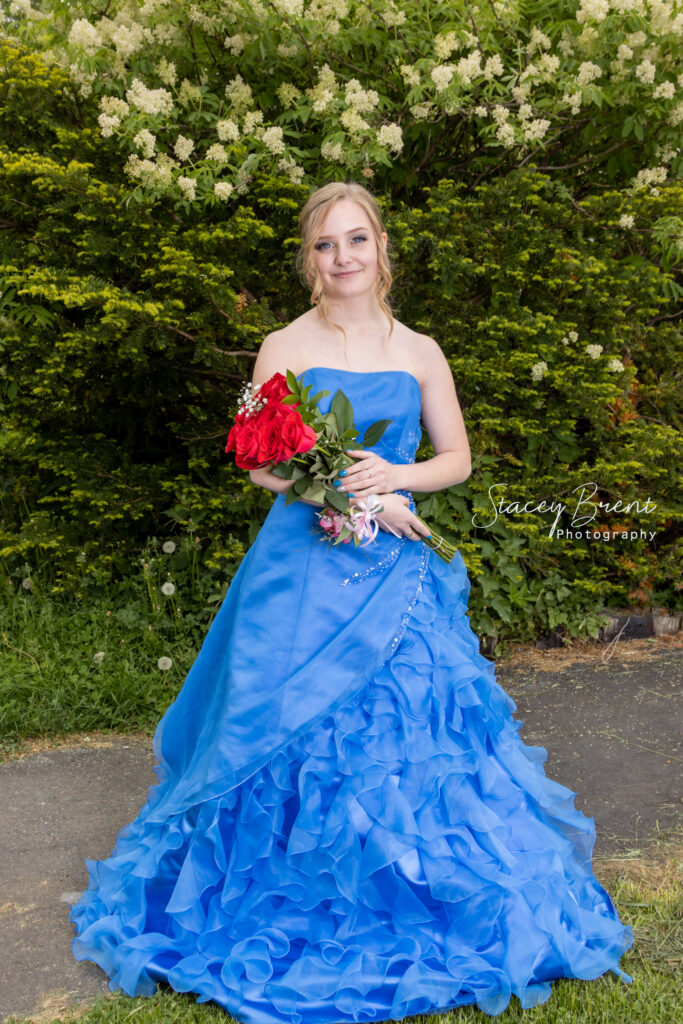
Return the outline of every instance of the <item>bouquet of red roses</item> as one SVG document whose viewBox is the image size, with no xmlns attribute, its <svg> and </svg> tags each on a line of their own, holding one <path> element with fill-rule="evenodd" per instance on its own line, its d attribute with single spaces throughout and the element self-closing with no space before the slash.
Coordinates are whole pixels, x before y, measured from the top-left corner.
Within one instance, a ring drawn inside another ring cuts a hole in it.
<svg viewBox="0 0 683 1024">
<path fill-rule="evenodd" d="M 361 441 L 357 442 L 358 432 L 354 425 L 352 404 L 340 388 L 335 394 L 328 413 L 321 413 L 316 403 L 331 392 L 322 390 L 310 397 L 311 385 L 303 386 L 289 369 L 285 376 L 278 372 L 260 386 L 246 385 L 241 396 L 241 404 L 227 438 L 226 452 L 234 451 L 237 466 L 246 469 L 269 468 L 278 476 L 296 481 L 286 495 L 286 504 L 302 498 L 327 504 L 341 511 L 347 511 L 349 507 L 348 495 L 337 491 L 333 483 L 341 470 L 353 464 L 354 459 L 346 453 L 346 448 L 370 447 L 377 443 L 391 421 L 386 419 L 375 422 L 366 430 Z"/>
<path fill-rule="evenodd" d="M 289 369 L 285 376 L 278 372 L 261 385 L 246 384 L 241 395 L 240 406 L 228 435 L 225 452 L 235 452 L 236 465 L 244 469 L 268 468 L 276 475 L 296 481 L 286 494 L 286 505 L 300 498 L 322 503 L 325 507 L 317 515 L 323 535 L 333 543 L 371 543 L 379 530 L 375 517 L 385 508 L 375 495 L 350 503 L 348 494 L 337 490 L 333 485 L 340 471 L 355 462 L 345 449 L 372 447 L 379 441 L 391 420 L 379 420 L 369 426 L 359 443 L 350 401 L 341 389 L 337 389 L 327 413 L 321 413 L 316 403 L 330 391 L 319 391 L 310 397 L 311 385 L 303 386 Z M 456 548 L 432 530 L 430 537 L 423 540 L 447 562 L 455 555 Z"/>
</svg>

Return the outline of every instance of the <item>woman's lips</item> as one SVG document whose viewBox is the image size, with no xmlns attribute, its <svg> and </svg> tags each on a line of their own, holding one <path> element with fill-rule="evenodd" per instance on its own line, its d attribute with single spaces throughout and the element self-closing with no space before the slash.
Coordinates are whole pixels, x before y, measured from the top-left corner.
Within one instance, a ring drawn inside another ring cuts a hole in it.
<svg viewBox="0 0 683 1024">
<path fill-rule="evenodd" d="M 341 272 L 336 274 L 335 276 L 340 277 L 345 277 L 350 276 L 358 272 L 357 270 L 353 270 L 355 271 Z"/>
</svg>

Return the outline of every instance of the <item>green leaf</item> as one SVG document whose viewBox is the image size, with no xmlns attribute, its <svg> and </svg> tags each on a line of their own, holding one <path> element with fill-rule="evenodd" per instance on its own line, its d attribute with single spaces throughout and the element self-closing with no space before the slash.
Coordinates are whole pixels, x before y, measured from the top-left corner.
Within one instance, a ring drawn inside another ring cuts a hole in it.
<svg viewBox="0 0 683 1024">
<path fill-rule="evenodd" d="M 362 439 L 362 443 L 364 447 L 371 447 L 377 443 L 384 433 L 389 424 L 394 421 L 387 419 L 383 419 L 375 422 L 368 427 Z"/>
<path fill-rule="evenodd" d="M 293 394 L 298 396 L 300 393 L 300 386 L 298 381 L 292 370 L 287 369 L 286 374 L 286 378 L 288 386 L 290 390 Z"/>
<path fill-rule="evenodd" d="M 353 409 L 349 400 L 342 390 L 338 389 L 334 396 L 330 409 L 335 418 L 337 426 L 337 434 L 340 435 L 353 426 Z"/>
<path fill-rule="evenodd" d="M 326 502 L 339 511 L 346 512 L 349 506 L 348 497 L 334 489 L 328 487 L 325 491 L 325 498 Z"/>
</svg>

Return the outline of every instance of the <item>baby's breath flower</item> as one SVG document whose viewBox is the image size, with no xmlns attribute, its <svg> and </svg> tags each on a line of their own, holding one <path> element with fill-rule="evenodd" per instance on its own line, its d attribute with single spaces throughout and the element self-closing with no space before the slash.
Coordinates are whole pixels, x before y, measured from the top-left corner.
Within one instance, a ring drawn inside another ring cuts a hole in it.
<svg viewBox="0 0 683 1024">
<path fill-rule="evenodd" d="M 548 370 L 547 362 L 543 361 L 534 363 L 531 369 L 531 376 L 534 381 L 540 381 L 546 374 Z"/>
<path fill-rule="evenodd" d="M 171 658 L 167 656 L 163 656 L 158 659 L 157 664 L 158 668 L 163 671 L 167 671 L 171 669 L 173 662 Z"/>
<path fill-rule="evenodd" d="M 586 353 L 589 355 L 591 359 L 596 360 L 599 358 L 603 350 L 603 346 L 599 344 L 588 344 L 585 349 Z"/>
</svg>

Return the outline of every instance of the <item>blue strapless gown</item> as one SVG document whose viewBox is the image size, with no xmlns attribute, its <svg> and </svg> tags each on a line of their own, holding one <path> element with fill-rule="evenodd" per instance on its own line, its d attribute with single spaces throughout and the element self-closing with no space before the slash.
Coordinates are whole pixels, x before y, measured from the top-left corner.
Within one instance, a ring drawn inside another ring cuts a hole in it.
<svg viewBox="0 0 683 1024">
<path fill-rule="evenodd" d="M 514 993 L 526 1009 L 549 998 L 552 978 L 593 979 L 611 970 L 627 981 L 618 963 L 633 938 L 591 870 L 595 824 L 573 807 L 574 793 L 544 775 L 545 750 L 522 743 L 512 701 L 495 680 L 494 666 L 481 655 L 466 613 L 470 583 L 460 554 L 447 565 L 423 544 L 380 531 L 374 546 L 329 545 L 316 530 L 315 508 L 278 497 L 242 563 L 177 698 L 163 717 L 154 736 L 158 778 L 137 818 L 120 832 L 110 858 L 86 862 L 91 883 L 69 915 L 75 924 L 74 955 L 98 963 L 111 978 L 110 987 L 134 995 L 152 994 L 158 980 L 221 1005 L 243 1024 L 326 1024 L 393 1019 L 474 1003 L 491 1016 L 503 1011 Z M 404 371 L 362 373 L 316 366 L 304 372 L 305 382 L 331 393 L 319 403 L 326 412 L 338 386 L 348 394 L 360 432 L 379 417 L 393 420 L 375 449 L 391 462 L 412 462 L 419 441 L 421 396 L 418 380 Z"/>
</svg>

